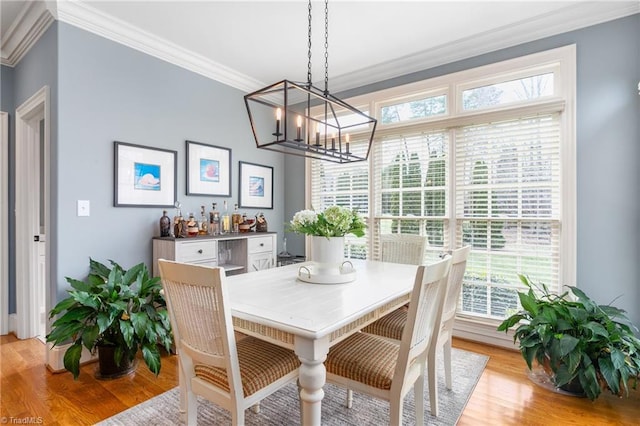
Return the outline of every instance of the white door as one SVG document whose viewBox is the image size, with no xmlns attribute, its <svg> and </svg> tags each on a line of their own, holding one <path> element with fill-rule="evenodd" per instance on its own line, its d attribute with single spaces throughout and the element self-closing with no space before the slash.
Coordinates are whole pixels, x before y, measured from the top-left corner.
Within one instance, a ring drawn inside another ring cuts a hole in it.
<svg viewBox="0 0 640 426">
<path fill-rule="evenodd" d="M 46 341 L 45 337 L 47 332 L 46 327 L 47 316 L 46 297 L 45 298 L 46 290 L 45 284 L 46 280 L 46 235 L 42 233 L 38 235 L 37 248 L 37 259 L 38 269 L 36 287 L 37 285 L 36 294 L 37 324 L 36 335 L 44 344 Z"/>
<path fill-rule="evenodd" d="M 16 232 L 16 334 L 19 339 L 38 337 L 43 340 L 46 334 L 47 314 L 49 306 L 48 264 L 47 259 L 48 247 L 46 233 L 48 225 L 49 191 L 49 110 L 48 106 L 49 88 L 45 87 L 16 109 L 16 112 Z"/>
</svg>

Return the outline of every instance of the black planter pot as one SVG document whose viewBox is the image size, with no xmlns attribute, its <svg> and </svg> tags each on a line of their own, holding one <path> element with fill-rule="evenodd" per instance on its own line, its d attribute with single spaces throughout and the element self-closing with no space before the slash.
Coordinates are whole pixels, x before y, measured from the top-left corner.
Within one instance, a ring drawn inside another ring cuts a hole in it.
<svg viewBox="0 0 640 426">
<path fill-rule="evenodd" d="M 580 382 L 577 378 L 559 387 L 559 389 L 571 395 L 581 397 L 585 397 L 585 392 Z"/>
<path fill-rule="evenodd" d="M 94 376 L 98 379 L 114 379 L 120 377 L 125 376 L 134 372 L 137 366 L 137 361 L 135 358 L 132 362 L 127 354 L 123 356 L 119 366 L 117 365 L 114 358 L 115 350 L 115 346 L 98 346 L 98 355 L 99 363 Z"/>
</svg>

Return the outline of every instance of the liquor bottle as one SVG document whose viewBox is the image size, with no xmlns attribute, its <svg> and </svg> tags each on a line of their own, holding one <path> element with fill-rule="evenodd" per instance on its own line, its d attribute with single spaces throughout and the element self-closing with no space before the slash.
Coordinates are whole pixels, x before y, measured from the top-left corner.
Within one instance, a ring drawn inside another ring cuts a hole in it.
<svg viewBox="0 0 640 426">
<path fill-rule="evenodd" d="M 209 229 L 209 234 L 213 236 L 218 235 L 219 235 L 220 231 L 220 220 L 219 213 L 217 210 L 217 203 L 213 202 L 212 205 L 212 211 L 210 212 Z"/>
<path fill-rule="evenodd" d="M 250 228 L 250 225 L 247 220 L 246 213 L 243 213 L 241 221 L 242 221 L 239 225 L 239 231 L 240 233 L 244 233 L 249 232 Z"/>
<path fill-rule="evenodd" d="M 169 217 L 167 215 L 167 211 L 163 209 L 163 215 L 160 219 L 159 223 L 160 229 L 160 237 L 169 237 L 171 233 L 171 221 Z"/>
<path fill-rule="evenodd" d="M 227 201 L 225 199 L 223 203 L 222 221 L 221 234 L 226 234 L 230 232 L 230 217 L 229 217 Z"/>
<path fill-rule="evenodd" d="M 238 209 L 238 205 L 236 202 L 234 205 L 234 210 L 232 214 L 232 228 L 234 233 L 238 233 L 239 231 L 239 224 L 243 222 L 242 216 L 239 211 Z"/>
<path fill-rule="evenodd" d="M 195 218 L 193 213 L 189 213 L 189 218 L 187 222 L 187 235 L 190 237 L 197 236 L 199 232 L 198 224 Z"/>
<path fill-rule="evenodd" d="M 180 208 L 177 208 L 176 216 L 174 216 L 174 237 L 177 238 L 183 238 L 185 235 L 184 222 L 182 214 Z"/>
<path fill-rule="evenodd" d="M 208 231 L 208 221 L 205 212 L 205 207 L 203 204 L 201 207 L 201 216 L 199 224 L 199 235 L 207 235 Z"/>
</svg>

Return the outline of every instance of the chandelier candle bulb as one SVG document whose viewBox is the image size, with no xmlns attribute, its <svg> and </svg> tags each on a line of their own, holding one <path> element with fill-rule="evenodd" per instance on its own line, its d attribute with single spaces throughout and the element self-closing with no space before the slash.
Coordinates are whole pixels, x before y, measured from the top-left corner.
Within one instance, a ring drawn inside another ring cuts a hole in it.
<svg viewBox="0 0 640 426">
<path fill-rule="evenodd" d="M 336 150 L 335 145 L 335 135 L 336 134 L 332 135 L 331 142 L 331 150 L 334 151 Z"/>
<path fill-rule="evenodd" d="M 281 108 L 277 108 L 276 113 L 276 132 L 275 130 L 274 136 L 280 136 L 280 124 L 282 112 Z"/>
<path fill-rule="evenodd" d="M 345 137 L 346 146 L 346 150 L 345 152 L 346 154 L 350 154 L 349 149 L 350 135 L 347 133 Z"/>
<path fill-rule="evenodd" d="M 301 134 L 302 118 L 299 114 L 297 117 L 297 134 L 296 141 L 301 141 Z"/>
<path fill-rule="evenodd" d="M 315 144 L 316 146 L 320 146 L 320 127 L 319 123 L 316 123 L 316 137 L 315 135 L 316 140 Z"/>
</svg>

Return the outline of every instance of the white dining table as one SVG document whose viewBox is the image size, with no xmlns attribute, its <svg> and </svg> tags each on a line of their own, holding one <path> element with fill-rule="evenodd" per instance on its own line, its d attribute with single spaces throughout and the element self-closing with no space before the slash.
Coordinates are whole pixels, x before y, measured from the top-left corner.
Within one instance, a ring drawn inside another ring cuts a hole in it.
<svg viewBox="0 0 640 426">
<path fill-rule="evenodd" d="M 309 263 L 302 263 L 226 277 L 235 329 L 242 332 L 294 350 L 301 362 L 299 373 L 300 396 L 302 408 L 301 425 L 321 425 L 321 405 L 324 394 L 323 387 L 326 381 L 326 370 L 324 364 L 330 347 L 379 318 L 408 302 L 414 282 L 417 266 L 375 261 L 351 260 L 356 271 L 354 281 L 341 284 L 318 284 L 305 282 L 297 278 L 299 269 Z"/>
</svg>

